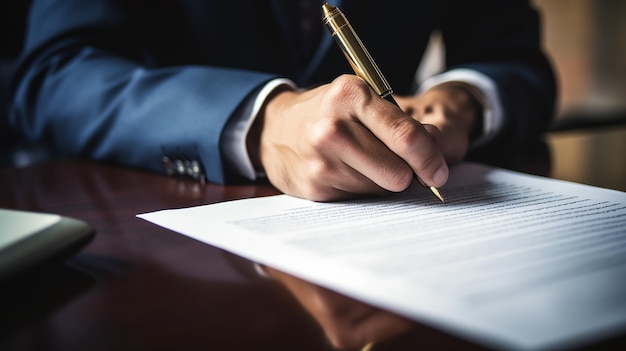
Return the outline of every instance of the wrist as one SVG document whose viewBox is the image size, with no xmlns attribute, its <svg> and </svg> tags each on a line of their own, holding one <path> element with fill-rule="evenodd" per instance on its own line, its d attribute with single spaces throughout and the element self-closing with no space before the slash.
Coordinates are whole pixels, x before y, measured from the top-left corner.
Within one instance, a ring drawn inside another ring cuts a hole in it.
<svg viewBox="0 0 626 351">
<path fill-rule="evenodd" d="M 254 168 L 257 173 L 263 172 L 263 167 L 260 156 L 261 142 L 261 137 L 268 115 L 275 114 L 277 110 L 282 104 L 281 99 L 277 98 L 282 95 L 290 92 L 293 93 L 292 87 L 286 85 L 282 85 L 278 87 L 268 95 L 256 118 L 251 126 L 246 139 L 246 146 L 250 160 Z"/>
</svg>

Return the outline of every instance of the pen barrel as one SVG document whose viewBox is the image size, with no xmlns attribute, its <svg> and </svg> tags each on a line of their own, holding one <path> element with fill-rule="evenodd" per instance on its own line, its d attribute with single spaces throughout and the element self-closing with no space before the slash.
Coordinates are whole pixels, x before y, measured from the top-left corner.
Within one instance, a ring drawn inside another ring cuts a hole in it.
<svg viewBox="0 0 626 351">
<path fill-rule="evenodd" d="M 324 22 L 335 40 L 339 45 L 355 73 L 369 84 L 379 96 L 384 98 L 391 97 L 393 90 L 354 30 L 343 13 L 337 8 L 325 4 L 325 11 Z"/>
</svg>

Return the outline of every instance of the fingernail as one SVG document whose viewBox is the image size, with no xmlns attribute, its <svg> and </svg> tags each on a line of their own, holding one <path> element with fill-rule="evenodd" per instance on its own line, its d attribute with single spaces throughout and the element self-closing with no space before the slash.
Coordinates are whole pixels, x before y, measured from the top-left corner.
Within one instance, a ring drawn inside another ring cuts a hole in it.
<svg viewBox="0 0 626 351">
<path fill-rule="evenodd" d="M 443 163 L 441 167 L 435 172 L 433 176 L 433 180 L 434 184 L 431 185 L 435 186 L 440 186 L 444 185 L 447 180 L 449 172 L 447 165 L 447 164 Z"/>
</svg>

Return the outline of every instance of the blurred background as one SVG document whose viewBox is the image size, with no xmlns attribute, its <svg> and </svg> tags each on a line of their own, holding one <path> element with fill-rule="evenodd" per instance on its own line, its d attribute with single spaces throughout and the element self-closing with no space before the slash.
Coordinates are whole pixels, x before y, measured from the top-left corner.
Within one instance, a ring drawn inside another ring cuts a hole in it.
<svg viewBox="0 0 626 351">
<path fill-rule="evenodd" d="M 559 94 L 555 122 L 545 138 L 552 155 L 550 177 L 626 191 L 626 0 L 529 0 L 540 13 L 542 22 L 543 46 L 553 65 L 557 79 Z M 444 57 L 440 36 L 436 33 L 431 37 L 431 43 L 416 76 L 418 82 L 441 70 Z"/>
<path fill-rule="evenodd" d="M 620 0 L 534 0 L 535 5 L 542 12 L 544 27 L 544 44 L 553 61 L 559 78 L 561 94 L 558 113 L 559 117 L 567 117 L 572 118 L 588 113 L 598 118 L 623 117 L 626 112 L 626 1 Z"/>
<path fill-rule="evenodd" d="M 626 0 L 529 0 L 540 12 L 542 17 L 544 46 L 554 65 L 559 85 L 559 97 L 556 121 L 546 139 L 554 155 L 551 176 L 558 178 L 614 188 L 626 191 Z M 16 56 L 20 52 L 29 0 L 0 0 L 0 151 L 16 142 L 5 121 L 7 78 Z M 20 147 L 15 154 L 0 153 L 0 167 L 8 165 L 23 165 L 46 157 L 45 151 L 31 148 L 28 153 L 20 153 Z M 427 56 L 417 76 L 418 80 L 438 69 L 443 54 L 438 43 L 439 38 L 435 35 Z M 614 154 L 608 155 L 602 150 L 614 150 Z M 624 156 L 615 158 L 615 153 Z"/>
<path fill-rule="evenodd" d="M 553 62 L 559 84 L 560 95 L 558 105 L 556 122 L 547 137 L 552 153 L 560 156 L 553 158 L 552 177 L 613 188 L 626 192 L 626 1 L 620 0 L 531 0 L 542 13 L 544 29 L 544 45 Z M 612 154 L 607 154 L 606 150 L 611 150 Z"/>
</svg>

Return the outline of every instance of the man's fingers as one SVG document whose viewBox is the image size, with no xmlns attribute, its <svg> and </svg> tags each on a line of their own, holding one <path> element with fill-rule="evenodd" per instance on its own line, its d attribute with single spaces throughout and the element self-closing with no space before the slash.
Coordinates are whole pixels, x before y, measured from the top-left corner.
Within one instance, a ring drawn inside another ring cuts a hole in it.
<svg viewBox="0 0 626 351">
<path fill-rule="evenodd" d="M 440 151 L 436 139 L 417 121 L 395 106 L 391 105 L 387 101 L 380 99 L 380 101 L 373 101 L 366 111 L 358 115 L 364 125 L 369 129 L 392 151 L 406 161 L 420 178 L 427 184 L 431 186 L 443 186 L 448 179 L 448 168 L 443 155 Z"/>
<path fill-rule="evenodd" d="M 402 191 L 409 186 L 415 173 L 426 185 L 441 186 L 447 181 L 448 169 L 434 137 L 420 124 L 397 107 L 376 95 L 366 83 L 355 76 L 346 75 L 338 78 L 332 83 L 304 92 L 283 91 L 267 102 L 261 121 L 260 146 L 258 165 L 262 167 L 271 183 L 285 193 L 318 201 L 327 201 L 347 198 L 357 194 L 378 194 L 387 191 Z"/>
<path fill-rule="evenodd" d="M 396 106 L 381 98 L 362 80 L 354 76 L 346 75 L 338 78 L 333 81 L 326 103 L 334 108 L 345 109 L 344 113 L 351 115 L 356 122 L 361 123 L 379 140 L 390 150 L 407 163 L 418 176 L 430 186 L 442 186 L 447 181 L 448 169 L 444 158 L 435 141 L 422 125 Z M 376 179 L 377 185 L 387 174 L 376 175 L 365 173 L 368 177 Z M 379 159 L 373 162 L 382 160 L 380 150 L 371 150 L 370 155 L 378 153 Z M 399 169 L 393 166 L 380 169 L 384 172 L 388 169 L 394 171 Z M 388 166 L 392 163 L 386 158 L 381 162 Z"/>
<path fill-rule="evenodd" d="M 344 163 L 382 188 L 391 191 L 397 192 L 406 189 L 410 184 L 412 180 L 412 170 L 404 160 L 393 152 L 368 130 L 361 125 L 356 123 L 352 129 L 353 137 L 357 141 L 339 150 L 341 159 Z"/>
<path fill-rule="evenodd" d="M 381 194 L 387 191 L 402 191 L 408 187 L 412 179 L 412 171 L 405 161 L 395 154 L 358 121 L 351 118 L 340 119 L 328 118 L 321 118 L 312 123 L 308 136 L 314 149 L 318 154 L 326 156 L 316 160 L 312 157 L 309 161 L 305 171 L 312 181 L 310 195 L 317 194 L 326 200 L 340 198 L 344 195 L 365 194 Z"/>
</svg>

